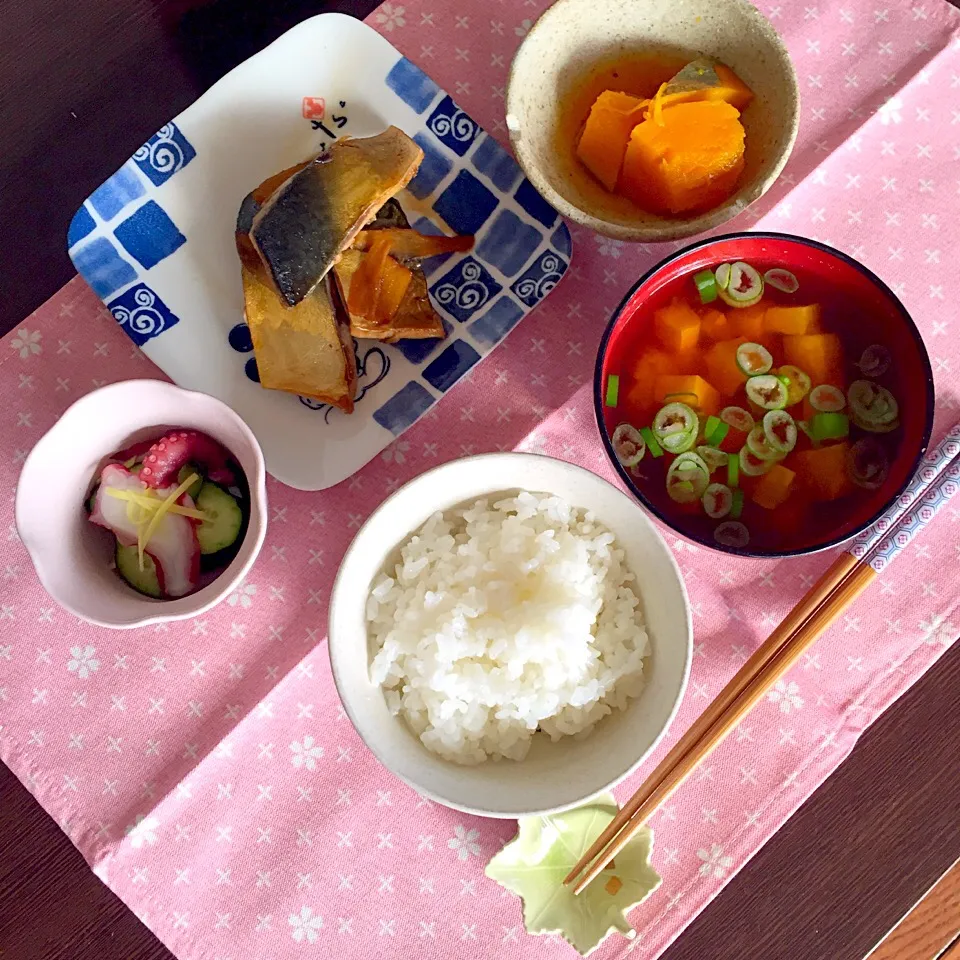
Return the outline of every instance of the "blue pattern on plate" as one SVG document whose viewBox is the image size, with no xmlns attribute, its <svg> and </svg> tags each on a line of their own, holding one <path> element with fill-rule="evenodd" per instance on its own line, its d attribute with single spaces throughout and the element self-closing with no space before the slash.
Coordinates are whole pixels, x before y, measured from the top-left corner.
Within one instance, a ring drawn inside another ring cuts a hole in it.
<svg viewBox="0 0 960 960">
<path fill-rule="evenodd" d="M 425 338 L 419 339 L 401 340 L 394 345 L 406 358 L 412 364 L 419 365 L 431 354 L 438 344 L 444 341 L 440 338 Z M 446 319 L 440 318 L 447 338 L 451 334 L 453 327 Z"/>
<path fill-rule="evenodd" d="M 565 224 L 561 223 L 554 232 L 551 238 L 551 243 L 555 249 L 569 260 L 572 250 L 572 243 L 569 231 Z"/>
<path fill-rule="evenodd" d="M 125 249 L 148 270 L 171 254 L 186 242 L 186 238 L 177 228 L 169 217 L 155 201 L 151 199 L 115 228 L 114 233 Z"/>
<path fill-rule="evenodd" d="M 455 233 L 467 235 L 476 233 L 489 217 L 498 204 L 498 198 L 465 168 L 459 172 L 454 180 L 440 195 L 434 204 L 434 210 L 442 217 Z"/>
<path fill-rule="evenodd" d="M 402 433 L 433 405 L 435 398 L 419 383 L 410 381 L 372 414 L 374 420 L 396 436 Z"/>
<path fill-rule="evenodd" d="M 105 237 L 95 237 L 93 240 L 72 254 L 72 259 L 78 271 L 98 296 L 104 299 L 123 286 L 135 280 L 137 275 L 133 266 L 120 257 L 113 244 Z"/>
<path fill-rule="evenodd" d="M 391 69 L 385 79 L 386 85 L 406 103 L 419 114 L 424 112 L 440 90 L 436 83 L 404 56 Z"/>
<path fill-rule="evenodd" d="M 452 168 L 452 161 L 445 156 L 437 149 L 433 140 L 421 132 L 415 135 L 413 139 L 421 148 L 424 152 L 424 158 L 413 180 L 408 184 L 407 188 L 417 199 L 423 199 L 430 195 Z"/>
<path fill-rule="evenodd" d="M 501 291 L 502 287 L 483 266 L 480 262 L 471 256 L 467 256 L 456 263 L 453 268 L 437 281 L 431 289 L 434 298 L 449 314 L 462 323 L 468 321 L 472 316 Z"/>
<path fill-rule="evenodd" d="M 96 225 L 91 215 L 84 204 L 78 210 L 72 219 L 68 228 L 67 241 L 68 248 L 73 246 L 82 239 L 93 231 Z"/>
<path fill-rule="evenodd" d="M 530 182 L 525 179 L 516 190 L 515 197 L 520 206 L 532 217 L 547 227 L 551 227 L 557 218 L 557 212 L 536 190 Z"/>
<path fill-rule="evenodd" d="M 246 323 L 236 324 L 229 332 L 228 337 L 228 342 L 233 349 L 239 352 L 246 353 L 253 350 L 253 345 L 251 333 L 249 327 Z"/>
<path fill-rule="evenodd" d="M 476 123 L 458 107 L 451 97 L 446 96 L 434 110 L 427 122 L 427 128 L 443 143 L 459 156 L 464 156 L 474 141 L 480 129 Z"/>
<path fill-rule="evenodd" d="M 540 244 L 542 236 L 537 229 L 523 221 L 508 208 L 500 211 L 476 249 L 477 256 L 495 266 L 507 277 L 513 276 L 523 268 Z"/>
<path fill-rule="evenodd" d="M 535 261 L 511 287 L 516 296 L 529 307 L 533 307 L 554 288 L 561 278 L 567 267 L 566 263 L 557 253 L 548 249 Z"/>
<path fill-rule="evenodd" d="M 469 331 L 472 338 L 483 346 L 492 347 L 501 341 L 524 315 L 524 310 L 510 295 L 504 295 L 470 325 Z"/>
<path fill-rule="evenodd" d="M 421 266 L 426 276 L 429 277 L 441 266 L 453 256 L 452 252 L 427 258 L 421 261 Z M 413 223 L 413 228 L 422 234 L 431 235 L 443 235 L 444 231 L 432 221 L 425 217 L 421 217 Z"/>
<path fill-rule="evenodd" d="M 251 357 L 245 362 L 244 369 L 246 376 L 252 381 L 258 383 L 260 382 L 260 377 L 257 364 L 255 357 Z"/>
<path fill-rule="evenodd" d="M 173 314 L 156 293 L 144 284 L 140 283 L 126 291 L 108 304 L 113 316 L 131 339 L 139 346 L 158 336 L 178 323 L 180 318 Z"/>
<path fill-rule="evenodd" d="M 146 188 L 138 175 L 128 164 L 121 168 L 90 195 L 89 201 L 103 221 L 109 221 L 131 202 L 145 194 Z"/>
<path fill-rule="evenodd" d="M 470 344 L 459 340 L 452 343 L 434 360 L 423 370 L 423 377 L 437 389 L 441 391 L 446 391 L 451 387 L 480 359 L 480 355 Z"/>
<path fill-rule="evenodd" d="M 486 133 L 471 158 L 474 167 L 488 178 L 500 192 L 508 192 L 514 185 L 521 174 L 520 169 L 513 157 L 492 137 Z"/>
<path fill-rule="evenodd" d="M 162 185 L 177 172 L 188 164 L 196 155 L 196 151 L 173 122 L 167 124 L 134 153 L 132 159 L 155 186 Z"/>
</svg>

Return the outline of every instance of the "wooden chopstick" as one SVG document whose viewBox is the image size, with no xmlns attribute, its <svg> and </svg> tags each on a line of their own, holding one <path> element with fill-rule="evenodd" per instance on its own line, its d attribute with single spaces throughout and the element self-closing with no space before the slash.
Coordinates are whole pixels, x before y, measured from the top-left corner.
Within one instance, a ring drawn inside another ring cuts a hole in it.
<svg viewBox="0 0 960 960">
<path fill-rule="evenodd" d="M 856 559 L 848 553 L 842 553 L 759 648 L 750 657 L 702 714 L 661 761 L 642 786 L 586 851 L 580 861 L 563 881 L 568 885 L 581 871 L 647 804 L 648 797 L 659 789 L 674 768 L 692 750 L 696 748 L 711 727 L 716 724 L 753 682 L 768 661 L 777 654 L 792 637 L 796 629 L 806 621 L 829 590 L 856 566 Z M 577 894 L 603 869 L 602 865 L 595 873 L 591 872 L 588 879 L 574 888 Z"/>
<path fill-rule="evenodd" d="M 919 471 L 906 492 L 894 504 L 886 516 L 885 534 L 875 527 L 855 540 L 853 553 L 843 552 L 772 634 L 723 689 L 718 697 L 676 744 L 611 823 L 584 854 L 563 882 L 568 885 L 584 871 L 573 891 L 579 894 L 624 847 L 652 812 L 677 788 L 695 767 L 712 750 L 860 592 L 871 582 L 875 574 L 869 559 L 875 550 L 891 542 L 890 537 L 924 493 L 943 481 L 949 470 L 956 473 L 960 428 L 958 424 L 927 459 L 938 466 L 932 471 Z"/>
</svg>

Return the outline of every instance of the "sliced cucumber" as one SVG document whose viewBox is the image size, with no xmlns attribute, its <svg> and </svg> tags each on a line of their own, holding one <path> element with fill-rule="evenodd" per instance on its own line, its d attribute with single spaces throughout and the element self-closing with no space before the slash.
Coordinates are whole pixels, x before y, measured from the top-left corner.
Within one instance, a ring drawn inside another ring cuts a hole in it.
<svg viewBox="0 0 960 960">
<path fill-rule="evenodd" d="M 205 482 L 196 499 L 196 505 L 206 516 L 197 529 L 197 536 L 202 554 L 213 554 L 230 546 L 237 540 L 243 521 L 242 511 L 235 498 L 214 483 Z"/>
<path fill-rule="evenodd" d="M 196 502 L 204 482 L 201 470 L 193 465 L 188 463 L 183 466 L 178 473 L 177 481 L 178 485 L 184 483 L 192 474 L 196 474 L 198 478 L 185 492 Z"/>
<path fill-rule="evenodd" d="M 149 554 L 144 554 L 144 569 L 140 570 L 138 554 L 138 550 L 135 545 L 125 546 L 118 543 L 116 550 L 116 568 L 118 573 L 127 584 L 140 593 L 152 598 L 160 599 L 162 595 L 155 562 Z"/>
</svg>

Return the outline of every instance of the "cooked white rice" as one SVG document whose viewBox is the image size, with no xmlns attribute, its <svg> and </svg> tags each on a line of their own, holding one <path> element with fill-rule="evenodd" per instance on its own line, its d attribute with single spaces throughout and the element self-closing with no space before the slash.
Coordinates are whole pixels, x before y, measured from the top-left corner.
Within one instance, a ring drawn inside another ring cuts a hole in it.
<svg viewBox="0 0 960 960">
<path fill-rule="evenodd" d="M 382 686 L 391 712 L 401 715 L 428 748 L 451 761 L 472 765 L 491 758 L 523 759 L 538 729 L 555 740 L 567 735 L 585 735 L 604 716 L 627 705 L 642 689 L 649 645 L 634 579 L 612 534 L 591 515 L 553 496 L 522 493 L 493 503 L 481 499 L 469 507 L 435 514 L 401 548 L 400 561 L 375 581 L 365 611 L 376 652 L 371 668 L 372 681 Z"/>
</svg>

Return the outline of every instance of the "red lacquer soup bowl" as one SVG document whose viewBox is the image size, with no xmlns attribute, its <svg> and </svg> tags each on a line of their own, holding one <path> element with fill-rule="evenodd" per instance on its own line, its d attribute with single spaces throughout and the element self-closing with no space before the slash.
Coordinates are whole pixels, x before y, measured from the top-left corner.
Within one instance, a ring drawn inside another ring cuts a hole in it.
<svg viewBox="0 0 960 960">
<path fill-rule="evenodd" d="M 701 544 L 733 554 L 766 557 L 792 556 L 825 549 L 851 538 L 874 522 L 907 485 L 930 441 L 935 396 L 929 358 L 917 328 L 898 298 L 875 274 L 849 256 L 818 242 L 784 234 L 749 233 L 729 235 L 694 244 L 665 259 L 637 282 L 615 312 L 602 338 L 595 372 L 594 403 L 604 448 L 626 486 L 649 511 L 678 533 Z M 656 415 L 668 403 L 682 403 L 696 414 L 697 433 L 688 419 Z M 637 439 L 637 432 L 654 444 L 621 445 L 613 436 Z M 768 277 L 759 300 L 750 278 Z M 722 263 L 733 266 L 733 278 L 723 291 L 727 268 L 715 274 Z M 759 343 L 763 350 L 748 348 L 746 369 L 739 345 Z M 679 449 L 678 455 L 659 445 L 658 436 Z M 754 419 L 743 419 L 729 407 L 739 408 Z M 635 463 L 638 447 L 646 447 L 642 459 Z M 701 273 L 702 294 L 693 277 Z M 670 438 L 670 428 L 686 436 Z M 769 418 L 770 404 L 781 409 Z"/>
</svg>

